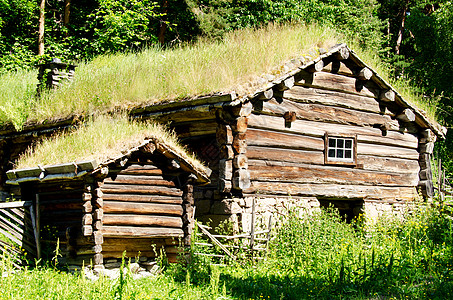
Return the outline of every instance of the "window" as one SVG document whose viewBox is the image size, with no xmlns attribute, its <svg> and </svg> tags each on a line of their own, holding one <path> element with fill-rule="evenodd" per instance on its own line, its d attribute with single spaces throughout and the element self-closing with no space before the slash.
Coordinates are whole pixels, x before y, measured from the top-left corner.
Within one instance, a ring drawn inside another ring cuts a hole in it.
<svg viewBox="0 0 453 300">
<path fill-rule="evenodd" d="M 334 136 L 326 134 L 325 139 L 325 164 L 338 164 L 355 165 L 356 161 L 356 136 Z"/>
</svg>

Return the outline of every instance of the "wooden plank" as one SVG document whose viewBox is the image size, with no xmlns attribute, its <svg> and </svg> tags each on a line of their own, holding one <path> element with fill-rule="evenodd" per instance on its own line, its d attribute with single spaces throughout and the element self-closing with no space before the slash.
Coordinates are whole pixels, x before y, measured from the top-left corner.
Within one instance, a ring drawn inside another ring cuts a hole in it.
<svg viewBox="0 0 453 300">
<path fill-rule="evenodd" d="M 120 247 L 124 247 L 134 249 L 140 247 L 157 246 L 155 247 L 160 248 L 163 246 L 178 246 L 179 243 L 177 239 L 157 238 L 136 238 L 132 239 L 114 238 L 108 237 L 110 238 L 105 238 L 103 244 L 104 250 L 109 251 L 108 249 L 116 249 Z"/>
<path fill-rule="evenodd" d="M 104 183 L 120 185 L 126 185 L 130 184 L 141 185 L 153 185 L 171 187 L 175 187 L 175 186 L 174 182 L 162 179 L 153 179 L 153 177 L 149 176 L 137 176 L 119 175 L 114 181 L 110 178 L 105 178 Z M 152 177 L 150 178 L 143 178 L 145 177 Z M 134 178 L 136 177 L 141 177 L 139 178 Z"/>
<path fill-rule="evenodd" d="M 375 156 L 365 155 L 357 155 L 357 164 L 361 165 L 365 170 L 383 171 L 392 172 L 418 173 L 420 169 L 418 161 L 416 160 L 405 159 Z"/>
<path fill-rule="evenodd" d="M 417 172 L 411 173 L 396 173 L 372 171 L 342 167 L 294 164 L 290 165 L 281 165 L 274 163 L 268 161 L 264 163 L 257 160 L 249 160 L 249 167 L 251 180 L 306 183 L 328 183 L 362 185 L 393 186 L 417 186 L 419 178 Z"/>
<path fill-rule="evenodd" d="M 314 137 L 324 137 L 325 133 L 328 132 L 333 134 L 356 135 L 359 142 L 364 142 L 387 145 L 393 145 L 401 147 L 405 147 L 414 149 L 418 149 L 418 138 L 415 134 L 397 132 L 395 131 L 388 131 L 385 137 L 383 136 L 382 131 L 377 128 L 355 126 L 340 124 L 333 124 L 322 122 L 318 122 L 303 120 L 297 120 L 291 123 L 291 128 L 286 128 L 284 124 L 284 119 L 274 116 L 252 114 L 249 118 L 249 129 L 247 133 L 247 137 L 251 127 L 252 128 L 263 129 L 271 129 L 276 131 L 292 133 Z"/>
<path fill-rule="evenodd" d="M 315 88 L 299 86 L 295 86 L 284 93 L 284 99 L 288 99 L 296 102 L 305 103 L 312 103 L 330 106 L 342 107 L 354 110 L 376 113 L 384 113 L 385 111 L 379 104 L 377 100 L 373 98 L 333 91 L 326 90 Z"/>
<path fill-rule="evenodd" d="M 383 145 L 369 144 L 362 143 L 358 143 L 357 147 L 357 151 L 358 155 L 370 155 L 384 157 L 398 158 L 416 160 L 419 158 L 419 154 L 417 150 L 413 149 L 401 148 Z"/>
<path fill-rule="evenodd" d="M 299 103 L 289 100 L 284 100 L 280 104 L 274 99 L 263 103 L 263 112 L 275 114 L 282 116 L 288 111 L 295 112 L 298 119 L 301 119 L 313 121 L 334 123 L 355 125 L 362 126 L 374 126 L 377 124 L 388 124 L 389 129 L 398 130 L 400 127 L 398 121 L 392 120 L 390 116 L 377 113 L 365 112 L 354 109 L 345 108 L 313 103 Z"/>
<path fill-rule="evenodd" d="M 182 191 L 175 188 L 171 188 L 159 186 L 155 186 L 133 185 L 117 185 L 108 183 L 110 184 L 106 184 L 102 187 L 102 191 L 104 194 L 129 194 L 152 195 L 175 196 L 182 196 Z"/>
<path fill-rule="evenodd" d="M 120 171 L 119 174 L 126 175 L 162 175 L 162 170 L 156 168 L 152 168 L 146 169 L 138 167 L 134 168 L 128 167 L 130 168 L 125 169 Z"/>
<path fill-rule="evenodd" d="M 183 224 L 181 217 L 160 216 L 152 215 L 153 216 L 147 215 L 119 214 L 105 214 L 103 220 L 103 225 L 115 225 L 138 226 L 154 226 L 171 227 L 175 227 L 182 228 Z"/>
<path fill-rule="evenodd" d="M 351 93 L 369 97 L 378 97 L 380 89 L 373 83 L 369 81 L 364 83 L 354 78 L 346 76 L 324 72 L 317 72 L 309 74 L 309 76 L 304 76 L 303 80 L 296 83 L 298 85 L 327 89 L 331 90 Z"/>
<path fill-rule="evenodd" d="M 165 204 L 145 203 L 121 202 L 108 201 L 104 201 L 104 206 L 103 208 L 105 213 L 126 213 L 147 214 L 151 214 L 174 215 L 181 216 L 183 212 L 182 206 L 180 205 Z"/>
<path fill-rule="evenodd" d="M 179 196 L 172 197 L 170 196 L 148 195 L 143 195 L 123 194 L 104 194 L 103 196 L 103 200 L 113 200 L 117 201 L 136 202 L 162 203 L 173 204 L 182 204 L 183 202 L 182 198 Z"/>
<path fill-rule="evenodd" d="M 104 237 L 116 237 L 131 238 L 138 237 L 142 238 L 146 237 L 153 238 L 165 238 L 170 237 L 179 238 L 184 236 L 183 230 L 179 228 L 152 227 L 143 227 L 121 226 L 104 226 L 100 231 Z"/>
<path fill-rule="evenodd" d="M 177 133 L 178 137 L 183 138 L 190 137 L 194 137 L 206 135 L 211 135 L 216 134 L 217 121 L 215 119 L 213 120 L 204 121 L 200 120 L 196 120 L 196 122 L 183 123 L 179 123 L 171 127 Z"/>
<path fill-rule="evenodd" d="M 248 146 L 247 151 L 247 155 L 249 159 L 262 160 L 266 160 L 297 163 L 324 165 L 324 153 L 321 151 L 310 151 L 280 148 L 261 146 Z M 402 172 L 406 173 L 411 172 L 416 173 L 419 169 L 419 164 L 417 160 L 404 159 L 366 155 L 358 155 L 356 163 L 366 170 L 397 172 Z"/>
<path fill-rule="evenodd" d="M 30 201 L 16 201 L 12 202 L 8 202 L 0 203 L 0 209 L 13 208 L 19 208 L 26 207 L 30 206 L 32 202 Z"/>
<path fill-rule="evenodd" d="M 304 150 L 313 150 L 324 151 L 324 142 L 322 138 L 318 137 L 313 137 L 290 133 L 271 131 L 272 130 L 254 129 L 249 129 L 247 132 L 247 146 L 278 146 L 288 148 Z M 281 119 L 282 123 L 285 120 Z"/>
<path fill-rule="evenodd" d="M 146 251 L 150 252 L 156 249 L 157 253 L 163 247 L 166 253 L 178 253 L 180 250 L 179 246 L 174 246 L 162 244 L 154 244 L 151 239 L 145 244 L 136 244 L 135 242 L 138 238 L 130 238 L 128 239 L 122 239 L 125 243 L 118 245 L 114 244 L 104 243 L 102 246 L 104 252 L 118 252 L 125 251 L 129 252 L 138 251 L 142 251 L 142 252 Z"/>
<path fill-rule="evenodd" d="M 388 187 L 378 186 L 356 185 L 321 184 L 305 183 L 294 183 L 276 182 L 274 183 L 258 181 L 252 181 L 251 188 L 244 192 L 244 196 L 248 196 L 248 195 L 256 197 L 258 192 L 263 195 L 281 195 L 286 196 L 291 195 L 292 197 L 303 196 L 310 196 L 331 198 L 352 199 L 362 199 L 389 200 L 412 201 L 417 195 L 417 190 L 413 187 Z"/>
</svg>

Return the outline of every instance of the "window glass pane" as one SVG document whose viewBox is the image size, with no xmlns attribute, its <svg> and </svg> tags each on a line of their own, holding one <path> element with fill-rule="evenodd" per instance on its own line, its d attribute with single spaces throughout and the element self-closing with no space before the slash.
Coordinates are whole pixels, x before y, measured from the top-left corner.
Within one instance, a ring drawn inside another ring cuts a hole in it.
<svg viewBox="0 0 453 300">
<path fill-rule="evenodd" d="M 345 140 L 345 148 L 351 149 L 352 147 L 352 140 L 348 139 L 349 140 Z"/>
<path fill-rule="evenodd" d="M 335 139 L 333 138 L 329 138 L 329 147 L 335 147 Z"/>
<path fill-rule="evenodd" d="M 345 150 L 345 158 L 352 158 L 352 151 L 350 150 Z"/>
<path fill-rule="evenodd" d="M 328 157 L 335 157 L 335 150 L 333 149 L 329 149 L 328 153 Z"/>
<path fill-rule="evenodd" d="M 343 148 L 344 146 L 344 140 L 342 139 L 337 139 L 337 147 L 339 148 Z"/>
<path fill-rule="evenodd" d="M 337 153 L 336 157 L 339 158 L 343 158 L 344 157 L 343 154 L 343 150 L 341 149 L 337 149 Z"/>
</svg>

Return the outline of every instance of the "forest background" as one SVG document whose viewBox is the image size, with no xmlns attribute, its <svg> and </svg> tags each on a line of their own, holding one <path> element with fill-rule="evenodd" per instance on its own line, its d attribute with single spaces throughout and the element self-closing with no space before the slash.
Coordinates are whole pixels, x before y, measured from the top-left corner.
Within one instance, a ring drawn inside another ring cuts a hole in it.
<svg viewBox="0 0 453 300">
<path fill-rule="evenodd" d="M 288 22 L 306 24 L 316 23 L 332 27 L 344 35 L 357 39 L 361 47 L 374 50 L 381 58 L 395 79 L 407 81 L 429 104 L 437 107 L 438 121 L 448 128 L 453 126 L 453 5 L 452 1 L 402 0 L 247 0 L 98 0 L 0 0 L 0 73 L 33 68 L 39 63 L 54 57 L 60 58 L 64 62 L 88 61 L 99 55 L 109 53 L 137 51 L 153 44 L 166 48 L 195 41 L 200 38 L 217 39 L 230 31 L 243 28 L 258 27 L 271 23 L 283 23 Z M 453 145 L 453 134 L 450 130 L 445 141 L 437 144 L 436 154 L 443 162 L 449 173 L 453 174 L 453 157 L 448 151 Z M 40 19 L 44 21 L 41 27 L 44 31 L 44 38 L 39 38 Z M 39 44 L 46 46 L 43 51 Z"/>
</svg>

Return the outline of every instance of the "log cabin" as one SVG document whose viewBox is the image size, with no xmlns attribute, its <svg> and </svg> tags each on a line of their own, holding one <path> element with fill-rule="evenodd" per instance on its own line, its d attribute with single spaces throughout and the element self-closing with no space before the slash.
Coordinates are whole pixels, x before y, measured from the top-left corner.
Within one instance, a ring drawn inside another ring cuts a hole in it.
<svg viewBox="0 0 453 300">
<path fill-rule="evenodd" d="M 247 82 L 234 90 L 177 101 L 163 101 L 159 104 L 139 106 L 129 110 L 129 116 L 140 119 L 153 119 L 170 125 L 184 144 L 204 161 L 212 171 L 209 184 L 193 188 L 197 216 L 202 220 L 212 220 L 213 224 L 228 220 L 245 231 L 249 230 L 252 203 L 256 202 L 258 211 L 266 215 L 290 202 L 309 209 L 333 204 L 348 220 L 362 212 L 372 218 L 386 211 L 398 210 L 422 195 L 428 199 L 433 196 L 432 175 L 430 161 L 436 139 L 445 139 L 446 129 L 425 116 L 424 112 L 411 103 L 344 44 L 339 44 L 327 50 L 317 48 L 308 55 L 291 59 L 277 68 L 278 72 L 262 75 L 252 82 Z M 20 132 L 3 131 L 1 141 L 5 171 L 10 168 L 9 164 L 36 139 L 72 125 L 74 120 L 70 118 L 55 122 L 26 127 Z"/>
<path fill-rule="evenodd" d="M 193 221 L 194 202 L 192 186 L 209 182 L 209 169 L 194 165 L 193 161 L 161 141 L 153 139 L 146 139 L 131 149 L 123 149 L 121 155 L 99 163 L 95 160 L 12 170 L 7 172 L 8 184 L 17 185 L 22 200 L 31 202 L 36 213 L 37 241 L 37 256 L 49 259 L 53 257 L 57 241 L 62 255 L 59 262 L 70 265 L 92 265 L 98 268 L 119 266 L 124 250 L 126 257 L 137 259 L 143 264 L 155 259 L 163 248 L 169 261 L 176 261 L 180 247 L 189 244 Z"/>
</svg>

